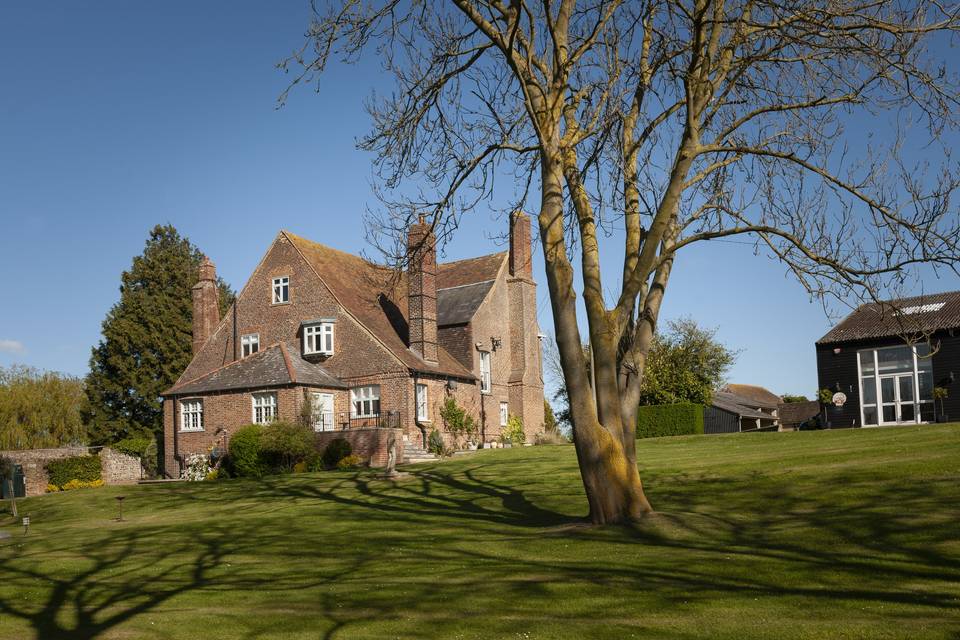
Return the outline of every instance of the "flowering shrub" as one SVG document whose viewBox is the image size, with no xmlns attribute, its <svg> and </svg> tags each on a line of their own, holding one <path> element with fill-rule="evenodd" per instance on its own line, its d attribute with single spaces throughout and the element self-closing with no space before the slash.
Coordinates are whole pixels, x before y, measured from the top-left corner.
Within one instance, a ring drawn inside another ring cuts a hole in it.
<svg viewBox="0 0 960 640">
<path fill-rule="evenodd" d="M 104 483 L 102 479 L 88 481 L 73 479 L 62 485 L 62 490 L 66 491 L 85 488 L 94 488 L 104 486 Z"/>
<path fill-rule="evenodd" d="M 350 470 L 355 469 L 362 464 L 362 459 L 358 455 L 352 454 L 345 457 L 338 461 L 336 466 L 337 470 Z"/>
<path fill-rule="evenodd" d="M 193 454 L 187 458 L 187 463 L 182 476 L 186 481 L 201 481 L 206 479 L 211 472 L 208 455 L 204 454 Z"/>
<path fill-rule="evenodd" d="M 46 487 L 46 492 L 49 493 L 57 492 L 61 491 L 60 487 L 54 484 L 48 484 Z"/>
</svg>

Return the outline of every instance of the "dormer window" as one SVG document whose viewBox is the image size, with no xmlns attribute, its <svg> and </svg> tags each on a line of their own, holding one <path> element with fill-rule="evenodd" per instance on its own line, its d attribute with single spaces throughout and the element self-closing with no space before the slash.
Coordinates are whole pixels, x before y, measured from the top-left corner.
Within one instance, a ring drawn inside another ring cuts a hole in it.
<svg viewBox="0 0 960 640">
<path fill-rule="evenodd" d="M 280 277 L 272 279 L 273 287 L 273 304 L 280 304 L 289 302 L 289 277 Z"/>
<path fill-rule="evenodd" d="M 247 334 L 242 336 L 241 339 L 242 357 L 247 357 L 256 353 L 259 351 L 259 334 Z"/>
<path fill-rule="evenodd" d="M 333 355 L 334 351 L 334 322 L 331 320 L 324 320 L 305 324 L 303 328 L 303 351 L 304 355 L 310 355 L 314 354 L 323 355 Z"/>
</svg>

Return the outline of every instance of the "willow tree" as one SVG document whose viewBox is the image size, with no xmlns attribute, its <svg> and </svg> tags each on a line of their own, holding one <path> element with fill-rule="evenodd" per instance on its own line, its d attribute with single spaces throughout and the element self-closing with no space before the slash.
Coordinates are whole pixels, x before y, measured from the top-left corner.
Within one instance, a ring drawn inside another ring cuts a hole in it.
<svg viewBox="0 0 960 640">
<path fill-rule="evenodd" d="M 378 192 L 385 205 L 373 212 L 380 237 L 399 236 L 416 214 L 428 213 L 439 238 L 448 237 L 464 213 L 493 200 L 495 188 L 510 190 L 509 209 L 523 207 L 537 214 L 556 337 L 572 408 L 576 450 L 593 522 L 601 523 L 639 517 L 651 511 L 636 466 L 634 426 L 645 362 L 675 260 L 696 243 L 748 234 L 756 249 L 768 252 L 817 297 L 875 297 L 904 281 L 919 262 L 955 268 L 959 220 L 949 201 L 958 184 L 948 150 L 956 131 L 958 83 L 943 59 L 958 25 L 957 8 L 943 3 L 888 0 L 541 0 L 358 0 L 317 4 L 304 44 L 280 67 L 294 71 L 290 87 L 307 82 L 323 92 L 322 72 L 331 60 L 356 61 L 366 54 L 379 58 L 396 86 L 390 96 L 370 99 L 372 129 L 359 146 L 374 153 Z M 595 388 L 591 388 L 581 344 L 593 345 Z M 601 253 L 616 252 L 615 270 L 601 270 Z M 578 324 L 578 288 L 587 325 L 585 335 Z"/>
</svg>

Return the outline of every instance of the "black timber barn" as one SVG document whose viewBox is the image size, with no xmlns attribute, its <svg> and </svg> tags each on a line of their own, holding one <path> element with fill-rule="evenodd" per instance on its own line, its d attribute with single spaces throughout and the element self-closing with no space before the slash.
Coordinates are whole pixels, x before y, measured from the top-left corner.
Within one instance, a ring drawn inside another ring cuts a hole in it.
<svg viewBox="0 0 960 640">
<path fill-rule="evenodd" d="M 816 343 L 819 388 L 846 395 L 846 401 L 840 406 L 831 406 L 827 412 L 828 427 L 835 428 L 960 421 L 960 291 L 862 305 L 844 319 Z"/>
</svg>

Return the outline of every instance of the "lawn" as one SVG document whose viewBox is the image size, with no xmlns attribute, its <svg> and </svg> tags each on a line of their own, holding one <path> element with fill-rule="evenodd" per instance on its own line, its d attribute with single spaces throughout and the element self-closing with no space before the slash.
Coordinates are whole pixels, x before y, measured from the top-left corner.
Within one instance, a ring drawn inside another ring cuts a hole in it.
<svg viewBox="0 0 960 640">
<path fill-rule="evenodd" d="M 14 535 L 0 542 L 0 638 L 642 638 L 960 638 L 960 425 L 838 431 L 681 437 L 639 441 L 641 472 L 658 515 L 633 528 L 584 526 L 585 504 L 572 446 L 483 451 L 472 456 L 410 468 L 411 477 L 395 484 L 376 479 L 372 472 L 303 474 L 263 480 L 90 489 L 23 500 L 20 509 L 34 521 L 27 537 L 6 518 L 1 529 Z M 117 495 L 125 495 L 123 522 L 114 521 Z"/>
</svg>

